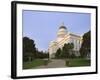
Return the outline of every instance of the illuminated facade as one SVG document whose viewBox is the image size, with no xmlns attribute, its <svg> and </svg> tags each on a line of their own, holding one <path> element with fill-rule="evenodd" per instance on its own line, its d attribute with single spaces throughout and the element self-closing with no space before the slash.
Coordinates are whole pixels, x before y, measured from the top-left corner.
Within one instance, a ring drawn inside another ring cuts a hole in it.
<svg viewBox="0 0 100 80">
<path fill-rule="evenodd" d="M 67 28 L 64 26 L 64 24 L 60 26 L 58 31 L 57 34 L 57 39 L 55 39 L 55 40 L 50 42 L 49 47 L 49 56 L 50 58 L 54 58 L 55 56 L 55 54 L 58 48 L 61 48 L 62 50 L 62 46 L 63 47 L 66 42 L 66 44 L 69 43 L 73 43 L 74 45 L 74 49 L 73 50 L 76 56 L 79 56 L 80 55 L 79 50 L 81 46 L 82 41 L 82 37 L 78 35 L 68 32 Z"/>
</svg>

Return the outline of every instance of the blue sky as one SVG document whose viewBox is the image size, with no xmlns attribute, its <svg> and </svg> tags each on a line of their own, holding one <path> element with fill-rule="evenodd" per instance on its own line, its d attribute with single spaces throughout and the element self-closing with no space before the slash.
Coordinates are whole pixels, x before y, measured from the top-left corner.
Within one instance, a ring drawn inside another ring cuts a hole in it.
<svg viewBox="0 0 100 80">
<path fill-rule="evenodd" d="M 64 24 L 68 30 L 68 31 L 79 35 L 83 35 L 86 32 L 90 30 L 91 22 L 90 23 L 91 18 L 91 14 L 87 13 L 79 13 L 63 12 L 53 12 L 39 11 L 35 11 L 23 10 L 23 15 L 22 13 L 23 17 L 23 37 L 25 37 L 25 36 L 29 37 L 29 38 L 34 40 L 37 48 L 41 51 L 41 50 L 46 51 L 48 48 L 48 44 L 49 46 L 50 41 L 55 40 L 57 36 L 57 32 L 59 28 L 63 21 L 64 23 Z"/>
</svg>

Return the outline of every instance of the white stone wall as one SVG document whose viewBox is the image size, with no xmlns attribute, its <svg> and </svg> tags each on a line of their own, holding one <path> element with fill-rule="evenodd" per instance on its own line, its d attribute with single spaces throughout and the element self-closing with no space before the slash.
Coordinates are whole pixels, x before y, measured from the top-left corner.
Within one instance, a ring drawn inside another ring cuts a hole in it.
<svg viewBox="0 0 100 80">
<path fill-rule="evenodd" d="M 50 58 L 54 57 L 54 52 L 55 54 L 58 48 L 62 48 L 63 47 L 65 43 L 73 43 L 74 45 L 74 49 L 72 50 L 74 50 L 76 55 L 78 56 L 79 55 L 79 51 L 81 46 L 82 41 L 81 37 L 75 34 L 71 33 L 70 34 L 67 30 L 67 28 L 62 28 L 60 27 L 57 33 L 57 39 L 54 40 L 56 41 L 52 41 L 49 46 L 49 52 Z"/>
<path fill-rule="evenodd" d="M 50 58 L 54 58 L 54 52 L 55 54 L 58 48 L 58 46 L 57 42 L 54 41 L 50 43 L 49 48 L 49 56 Z"/>
</svg>

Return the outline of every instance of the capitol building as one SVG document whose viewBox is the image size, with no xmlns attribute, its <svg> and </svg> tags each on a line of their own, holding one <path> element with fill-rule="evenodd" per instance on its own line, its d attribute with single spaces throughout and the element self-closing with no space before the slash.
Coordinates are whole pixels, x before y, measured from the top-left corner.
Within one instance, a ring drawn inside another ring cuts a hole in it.
<svg viewBox="0 0 100 80">
<path fill-rule="evenodd" d="M 80 55 L 79 50 L 81 46 L 82 41 L 82 37 L 79 35 L 74 34 L 68 31 L 67 27 L 63 24 L 59 27 L 57 34 L 57 38 L 49 43 L 49 49 L 48 50 L 49 54 L 49 58 L 54 58 L 55 56 L 56 51 L 60 48 L 62 49 L 62 48 L 66 42 L 66 44 L 69 43 L 73 43 L 74 45 L 74 46 L 73 50 L 75 55 L 78 56 Z"/>
</svg>

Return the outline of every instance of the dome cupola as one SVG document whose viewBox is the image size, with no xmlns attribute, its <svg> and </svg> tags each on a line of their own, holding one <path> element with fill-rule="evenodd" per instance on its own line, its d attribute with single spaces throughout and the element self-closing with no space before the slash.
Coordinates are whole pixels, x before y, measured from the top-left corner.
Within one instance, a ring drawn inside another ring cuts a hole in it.
<svg viewBox="0 0 100 80">
<path fill-rule="evenodd" d="M 60 29 L 68 29 L 63 25 L 58 28 Z"/>
<path fill-rule="evenodd" d="M 68 32 L 66 27 L 64 26 L 64 22 L 59 28 L 59 29 L 57 33 L 57 37 L 64 37 L 67 33 Z"/>
</svg>

